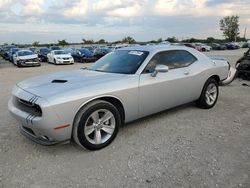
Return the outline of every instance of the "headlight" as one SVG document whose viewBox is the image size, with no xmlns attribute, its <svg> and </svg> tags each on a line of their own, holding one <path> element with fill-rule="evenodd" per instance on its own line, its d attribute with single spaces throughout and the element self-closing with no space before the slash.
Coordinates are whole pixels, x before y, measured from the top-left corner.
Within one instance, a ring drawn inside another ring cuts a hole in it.
<svg viewBox="0 0 250 188">
<path fill-rule="evenodd" d="M 63 59 L 60 57 L 56 57 L 56 59 Z"/>
</svg>

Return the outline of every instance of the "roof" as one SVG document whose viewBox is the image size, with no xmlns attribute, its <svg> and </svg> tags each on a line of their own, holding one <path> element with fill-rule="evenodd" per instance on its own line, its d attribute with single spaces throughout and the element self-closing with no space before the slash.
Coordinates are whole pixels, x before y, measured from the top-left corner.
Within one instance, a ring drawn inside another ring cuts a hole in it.
<svg viewBox="0 0 250 188">
<path fill-rule="evenodd" d="M 136 50 L 145 51 L 154 52 L 164 50 L 184 50 L 191 49 L 185 46 L 181 46 L 167 45 L 161 44 L 163 45 L 150 45 L 140 46 L 126 47 L 118 49 L 119 50 Z"/>
</svg>

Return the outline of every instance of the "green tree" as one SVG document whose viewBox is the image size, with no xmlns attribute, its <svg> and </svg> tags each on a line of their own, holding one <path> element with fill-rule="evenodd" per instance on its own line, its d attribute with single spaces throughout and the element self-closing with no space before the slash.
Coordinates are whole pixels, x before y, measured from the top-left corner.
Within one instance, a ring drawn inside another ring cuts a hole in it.
<svg viewBox="0 0 250 188">
<path fill-rule="evenodd" d="M 39 46 L 39 42 L 37 41 L 36 41 L 32 43 L 32 46 L 36 47 Z"/>
<path fill-rule="evenodd" d="M 61 40 L 58 40 L 58 44 L 59 46 L 63 46 L 63 47 L 69 44 L 65 39 Z"/>
<path fill-rule="evenodd" d="M 84 37 L 82 40 L 82 44 L 85 44 L 86 40 Z"/>
<path fill-rule="evenodd" d="M 101 40 L 97 41 L 98 44 L 105 44 L 107 42 L 103 39 L 99 39 Z"/>
<path fill-rule="evenodd" d="M 121 42 L 123 43 L 127 43 L 132 44 L 136 43 L 135 39 L 131 38 L 133 37 L 128 36 L 128 37 L 123 38 Z"/>
<path fill-rule="evenodd" d="M 169 37 L 165 40 L 171 43 L 179 42 L 178 41 L 178 39 L 177 38 L 173 36 L 174 37 Z"/>
<path fill-rule="evenodd" d="M 85 44 L 94 44 L 95 43 L 94 40 L 90 39 L 91 40 L 86 39 L 82 39 L 84 45 Z"/>
<path fill-rule="evenodd" d="M 229 16 L 225 17 L 220 20 L 220 30 L 223 31 L 223 34 L 228 41 L 235 41 L 239 35 L 240 34 L 239 31 L 239 16 L 237 15 L 232 15 L 234 16 Z"/>
<path fill-rule="evenodd" d="M 159 43 L 163 42 L 163 39 L 161 38 L 160 37 L 157 41 L 157 43 Z"/>
<path fill-rule="evenodd" d="M 216 39 L 212 37 L 207 37 L 206 42 L 207 43 L 215 43 L 216 41 Z"/>
</svg>

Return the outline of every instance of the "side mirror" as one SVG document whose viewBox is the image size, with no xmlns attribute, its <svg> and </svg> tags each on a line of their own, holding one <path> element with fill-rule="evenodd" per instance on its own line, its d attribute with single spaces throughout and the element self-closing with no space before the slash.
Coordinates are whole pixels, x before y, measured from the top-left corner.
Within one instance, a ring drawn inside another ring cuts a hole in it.
<svg viewBox="0 0 250 188">
<path fill-rule="evenodd" d="M 169 67 L 168 66 L 159 64 L 159 65 L 156 66 L 154 72 L 150 75 L 153 77 L 157 77 L 155 76 L 159 73 L 165 73 L 169 71 Z"/>
</svg>

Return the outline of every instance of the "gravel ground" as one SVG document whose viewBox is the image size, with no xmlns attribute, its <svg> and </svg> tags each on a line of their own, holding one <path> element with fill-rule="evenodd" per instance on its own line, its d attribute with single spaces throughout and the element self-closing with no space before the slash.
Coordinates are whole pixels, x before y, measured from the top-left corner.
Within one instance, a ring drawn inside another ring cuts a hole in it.
<svg viewBox="0 0 250 188">
<path fill-rule="evenodd" d="M 236 80 L 230 85 L 220 88 L 220 96 L 217 104 L 213 109 L 207 110 L 198 109 L 192 104 L 186 105 L 145 118 L 129 124 L 121 128 L 117 137 L 111 145 L 99 151 L 92 152 L 83 150 L 73 143 L 48 147 L 38 145 L 24 138 L 18 131 L 18 123 L 8 114 L 7 104 L 12 86 L 17 82 L 28 77 L 62 70 L 83 67 L 79 62 L 74 65 L 64 66 L 49 65 L 45 63 L 39 68 L 24 68 L 20 69 L 0 59 L 0 159 L 0 187 L 30 187 L 34 188 L 61 187 L 153 187 L 223 187 L 227 188 L 244 187 L 250 188 L 250 87 L 242 86 L 243 82 L 250 85 L 250 81 Z M 232 66 L 245 50 L 237 50 L 235 51 L 215 51 L 206 53 L 210 56 L 223 56 L 229 59 Z"/>
</svg>

